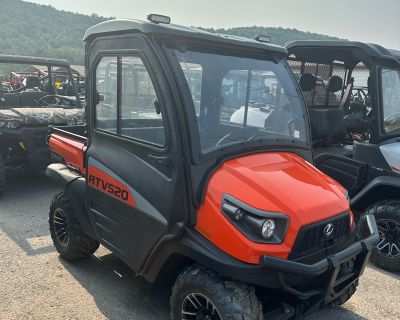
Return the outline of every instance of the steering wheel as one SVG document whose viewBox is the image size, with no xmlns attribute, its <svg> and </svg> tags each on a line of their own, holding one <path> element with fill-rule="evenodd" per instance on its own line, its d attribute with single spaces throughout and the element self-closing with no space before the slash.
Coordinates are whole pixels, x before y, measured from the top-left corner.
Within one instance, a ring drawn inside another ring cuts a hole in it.
<svg viewBox="0 0 400 320">
<path fill-rule="evenodd" d="M 37 101 L 40 105 L 45 106 L 60 106 L 66 103 L 67 102 L 69 102 L 69 100 L 59 95 L 47 95 L 41 98 Z M 55 103 L 51 103 L 51 99 L 53 102 Z"/>
<path fill-rule="evenodd" d="M 258 128 L 249 126 L 249 127 L 240 128 L 240 129 L 230 133 L 226 135 L 217 142 L 216 146 L 219 146 L 224 144 L 227 142 L 235 142 L 239 140 L 239 139 L 243 139 L 243 141 L 248 141 L 252 139 L 258 132 L 259 130 Z M 247 138 L 245 137 L 248 136 Z"/>
</svg>

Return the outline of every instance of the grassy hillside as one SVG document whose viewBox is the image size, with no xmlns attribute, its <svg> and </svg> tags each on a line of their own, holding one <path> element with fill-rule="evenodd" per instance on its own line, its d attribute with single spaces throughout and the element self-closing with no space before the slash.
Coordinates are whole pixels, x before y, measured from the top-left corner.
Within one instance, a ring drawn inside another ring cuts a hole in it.
<svg viewBox="0 0 400 320">
<path fill-rule="evenodd" d="M 90 16 L 63 11 L 58 10 L 50 6 L 39 5 L 19 0 L 0 0 L 0 53 L 40 56 L 59 58 L 65 58 L 73 64 L 82 64 L 84 60 L 84 45 L 82 39 L 86 29 L 93 25 L 106 20 L 106 18 L 95 15 Z M 271 35 L 273 43 L 283 45 L 285 42 L 296 39 L 334 39 L 323 35 L 299 31 L 294 29 L 255 27 L 239 27 L 230 29 L 208 29 L 208 31 L 232 34 L 253 38 L 259 34 Z"/>
<path fill-rule="evenodd" d="M 39 5 L 18 0 L 0 0 L 0 53 L 27 55 L 42 56 L 57 58 L 65 58 L 74 64 L 82 64 L 84 52 L 82 39 L 86 29 L 95 24 L 103 21 L 106 19 L 95 15 L 89 16 L 57 10 L 50 6 Z"/>
</svg>

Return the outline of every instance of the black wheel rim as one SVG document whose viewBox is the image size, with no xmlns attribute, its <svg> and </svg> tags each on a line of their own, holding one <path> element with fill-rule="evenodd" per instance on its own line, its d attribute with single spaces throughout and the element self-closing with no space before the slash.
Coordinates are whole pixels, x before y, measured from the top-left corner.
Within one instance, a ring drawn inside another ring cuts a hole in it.
<svg viewBox="0 0 400 320">
<path fill-rule="evenodd" d="M 204 295 L 199 293 L 189 293 L 183 301 L 181 315 L 183 320 L 220 320 L 222 319 L 218 310 L 212 301 Z"/>
<path fill-rule="evenodd" d="M 60 245 L 64 247 L 68 246 L 69 240 L 69 236 L 68 227 L 67 227 L 65 215 L 63 210 L 59 208 L 57 208 L 54 213 L 53 218 L 53 223 L 55 235 L 57 240 Z"/>
<path fill-rule="evenodd" d="M 376 247 L 379 252 L 387 256 L 392 257 L 400 256 L 400 223 L 394 220 L 388 219 L 379 219 L 377 223 L 380 239 L 380 241 Z"/>
</svg>

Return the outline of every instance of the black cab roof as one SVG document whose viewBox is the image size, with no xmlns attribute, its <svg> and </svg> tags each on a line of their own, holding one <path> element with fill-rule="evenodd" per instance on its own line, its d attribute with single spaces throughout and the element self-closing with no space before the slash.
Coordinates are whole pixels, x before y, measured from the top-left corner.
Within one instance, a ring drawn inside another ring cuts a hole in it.
<svg viewBox="0 0 400 320">
<path fill-rule="evenodd" d="M 249 47 L 266 50 L 284 55 L 287 55 L 287 50 L 283 47 L 243 37 L 223 34 L 215 34 L 198 28 L 188 27 L 172 24 L 159 24 L 140 20 L 122 19 L 115 19 L 100 23 L 88 29 L 84 37 L 84 41 L 89 41 L 93 38 L 99 36 L 135 32 L 139 32 L 145 34 L 152 34 L 167 35 L 212 41 L 216 42 Z"/>
<path fill-rule="evenodd" d="M 306 59 L 313 58 L 310 49 L 314 50 L 316 56 L 328 58 L 330 56 L 334 59 L 338 59 L 338 56 L 343 55 L 352 50 L 357 49 L 363 52 L 363 54 L 371 58 L 393 62 L 400 65 L 400 51 L 385 48 L 376 44 L 342 40 L 304 40 L 300 41 L 293 41 L 286 44 L 285 47 L 288 50 L 289 54 L 295 54 L 297 58 L 301 58 L 303 55 Z"/>
</svg>

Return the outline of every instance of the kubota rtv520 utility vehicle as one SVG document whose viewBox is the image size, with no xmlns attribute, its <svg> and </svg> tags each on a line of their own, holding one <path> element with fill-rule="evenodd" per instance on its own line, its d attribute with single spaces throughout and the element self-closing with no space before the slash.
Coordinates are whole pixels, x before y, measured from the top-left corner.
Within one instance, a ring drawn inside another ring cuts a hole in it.
<svg viewBox="0 0 400 320">
<path fill-rule="evenodd" d="M 296 41 L 286 45 L 290 55 L 289 62 L 301 85 L 309 112 L 312 131 L 313 150 L 317 167 L 347 188 L 351 199 L 351 208 L 361 215 L 372 212 L 375 216 L 380 234 L 380 241 L 372 253 L 371 259 L 380 267 L 393 271 L 400 271 L 400 94 L 400 51 L 386 49 L 378 45 L 344 41 Z"/>
<path fill-rule="evenodd" d="M 374 217 L 367 215 L 368 235 L 360 241 L 355 240 L 355 226 L 345 189 L 312 166 L 312 155 L 307 112 L 300 90 L 285 60 L 287 52 L 284 48 L 248 39 L 212 34 L 199 30 L 169 24 L 169 18 L 152 14 L 147 22 L 124 20 L 109 21 L 93 27 L 86 32 L 87 102 L 87 138 L 79 133 L 80 126 L 68 131 L 61 128 L 54 129 L 49 142 L 52 150 L 65 162 L 50 165 L 46 173 L 64 185 L 64 191 L 52 200 L 49 221 L 52 238 L 60 255 L 67 260 L 77 260 L 94 253 L 101 243 L 149 281 L 155 281 L 163 269 L 179 272 L 170 299 L 172 319 L 252 320 L 269 318 L 275 312 L 283 312 L 286 318 L 297 317 L 321 306 L 342 304 L 353 295 L 370 253 L 378 238 Z M 269 113 L 255 125 L 248 125 L 247 116 L 258 109 Z"/>
</svg>

